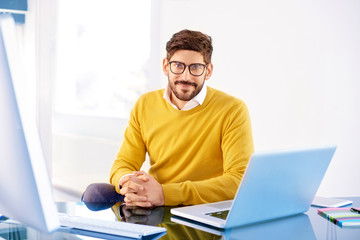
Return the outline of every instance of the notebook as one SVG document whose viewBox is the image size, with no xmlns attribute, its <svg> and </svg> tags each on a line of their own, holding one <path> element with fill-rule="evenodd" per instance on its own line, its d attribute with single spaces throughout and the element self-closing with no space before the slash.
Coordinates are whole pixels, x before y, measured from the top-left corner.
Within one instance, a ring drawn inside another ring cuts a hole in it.
<svg viewBox="0 0 360 240">
<path fill-rule="evenodd" d="M 333 208 L 346 206 L 352 204 L 352 202 L 351 200 L 335 198 L 331 198 L 316 196 L 313 200 L 311 205 L 316 207 L 320 207 Z"/>
<path fill-rule="evenodd" d="M 253 154 L 249 162 L 234 199 L 226 201 L 175 208 L 171 209 L 171 214 L 220 228 L 230 228 L 259 222 L 288 216 L 306 212 L 309 208 L 312 202 L 335 152 L 336 146 L 318 148 L 267 152 Z"/>
</svg>

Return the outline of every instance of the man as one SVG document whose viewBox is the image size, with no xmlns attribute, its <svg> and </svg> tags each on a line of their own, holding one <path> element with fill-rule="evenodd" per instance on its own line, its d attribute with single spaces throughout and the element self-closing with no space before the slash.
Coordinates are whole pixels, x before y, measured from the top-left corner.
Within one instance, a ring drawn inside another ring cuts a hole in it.
<svg viewBox="0 0 360 240">
<path fill-rule="evenodd" d="M 111 168 L 110 181 L 115 187 L 116 191 L 125 197 L 124 201 L 130 206 L 150 207 L 165 205 L 186 205 L 220 201 L 234 198 L 235 194 L 253 150 L 253 145 L 250 120 L 246 105 L 240 100 L 210 87 L 206 86 L 206 81 L 211 77 L 213 70 L 211 59 L 213 49 L 211 38 L 203 33 L 189 30 L 182 30 L 172 36 L 166 46 L 167 55 L 163 62 L 163 71 L 168 80 L 168 88 L 147 93 L 140 97 L 132 111 L 121 148 Z M 149 173 L 139 172 L 147 153 L 150 157 L 150 166 Z"/>
</svg>

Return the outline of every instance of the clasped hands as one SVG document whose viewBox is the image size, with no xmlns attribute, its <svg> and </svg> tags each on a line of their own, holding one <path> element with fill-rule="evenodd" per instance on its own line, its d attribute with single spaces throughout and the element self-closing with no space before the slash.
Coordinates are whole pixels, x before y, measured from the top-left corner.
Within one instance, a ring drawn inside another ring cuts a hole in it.
<svg viewBox="0 0 360 240">
<path fill-rule="evenodd" d="M 128 175 L 124 177 L 121 181 L 121 185 L 120 194 L 125 196 L 124 200 L 127 206 L 149 207 L 160 206 L 164 205 L 165 201 L 164 202 L 164 197 L 163 190 L 161 184 L 157 182 L 154 178 L 143 171 L 135 171 L 132 175 Z"/>
</svg>

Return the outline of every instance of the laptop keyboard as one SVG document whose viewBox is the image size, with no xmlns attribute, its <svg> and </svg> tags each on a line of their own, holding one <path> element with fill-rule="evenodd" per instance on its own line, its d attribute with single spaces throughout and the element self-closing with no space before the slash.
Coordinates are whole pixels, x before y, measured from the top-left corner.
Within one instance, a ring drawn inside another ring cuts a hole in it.
<svg viewBox="0 0 360 240">
<path fill-rule="evenodd" d="M 225 201 L 221 202 L 217 202 L 210 205 L 212 208 L 223 209 L 230 209 L 232 205 L 232 201 Z"/>
<path fill-rule="evenodd" d="M 228 216 L 229 210 L 223 210 L 225 211 L 220 211 L 208 213 L 205 214 L 207 215 L 215 217 L 226 220 L 227 216 Z"/>
<path fill-rule="evenodd" d="M 116 221 L 109 221 L 97 219 L 88 218 L 84 217 L 72 216 L 66 215 L 68 214 L 59 213 L 59 220 L 61 225 L 66 227 L 78 229 L 95 232 L 116 235 L 133 238 L 140 238 L 143 236 L 147 236 L 159 233 L 165 232 L 166 230 L 165 228 L 153 226 L 136 224 L 124 222 Z"/>
</svg>

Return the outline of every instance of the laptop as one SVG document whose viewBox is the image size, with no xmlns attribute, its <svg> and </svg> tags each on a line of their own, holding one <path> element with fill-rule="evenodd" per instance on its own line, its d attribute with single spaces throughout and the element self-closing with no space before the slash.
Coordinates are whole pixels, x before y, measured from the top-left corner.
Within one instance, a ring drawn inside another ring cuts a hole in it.
<svg viewBox="0 0 360 240">
<path fill-rule="evenodd" d="M 171 209 L 171 214 L 219 228 L 229 228 L 251 224 L 293 215 L 305 212 L 309 209 L 327 169 L 336 150 L 335 146 L 327 147 L 307 149 L 266 152 L 253 154 L 249 162 L 234 199 L 226 201 L 175 208 Z"/>
</svg>

